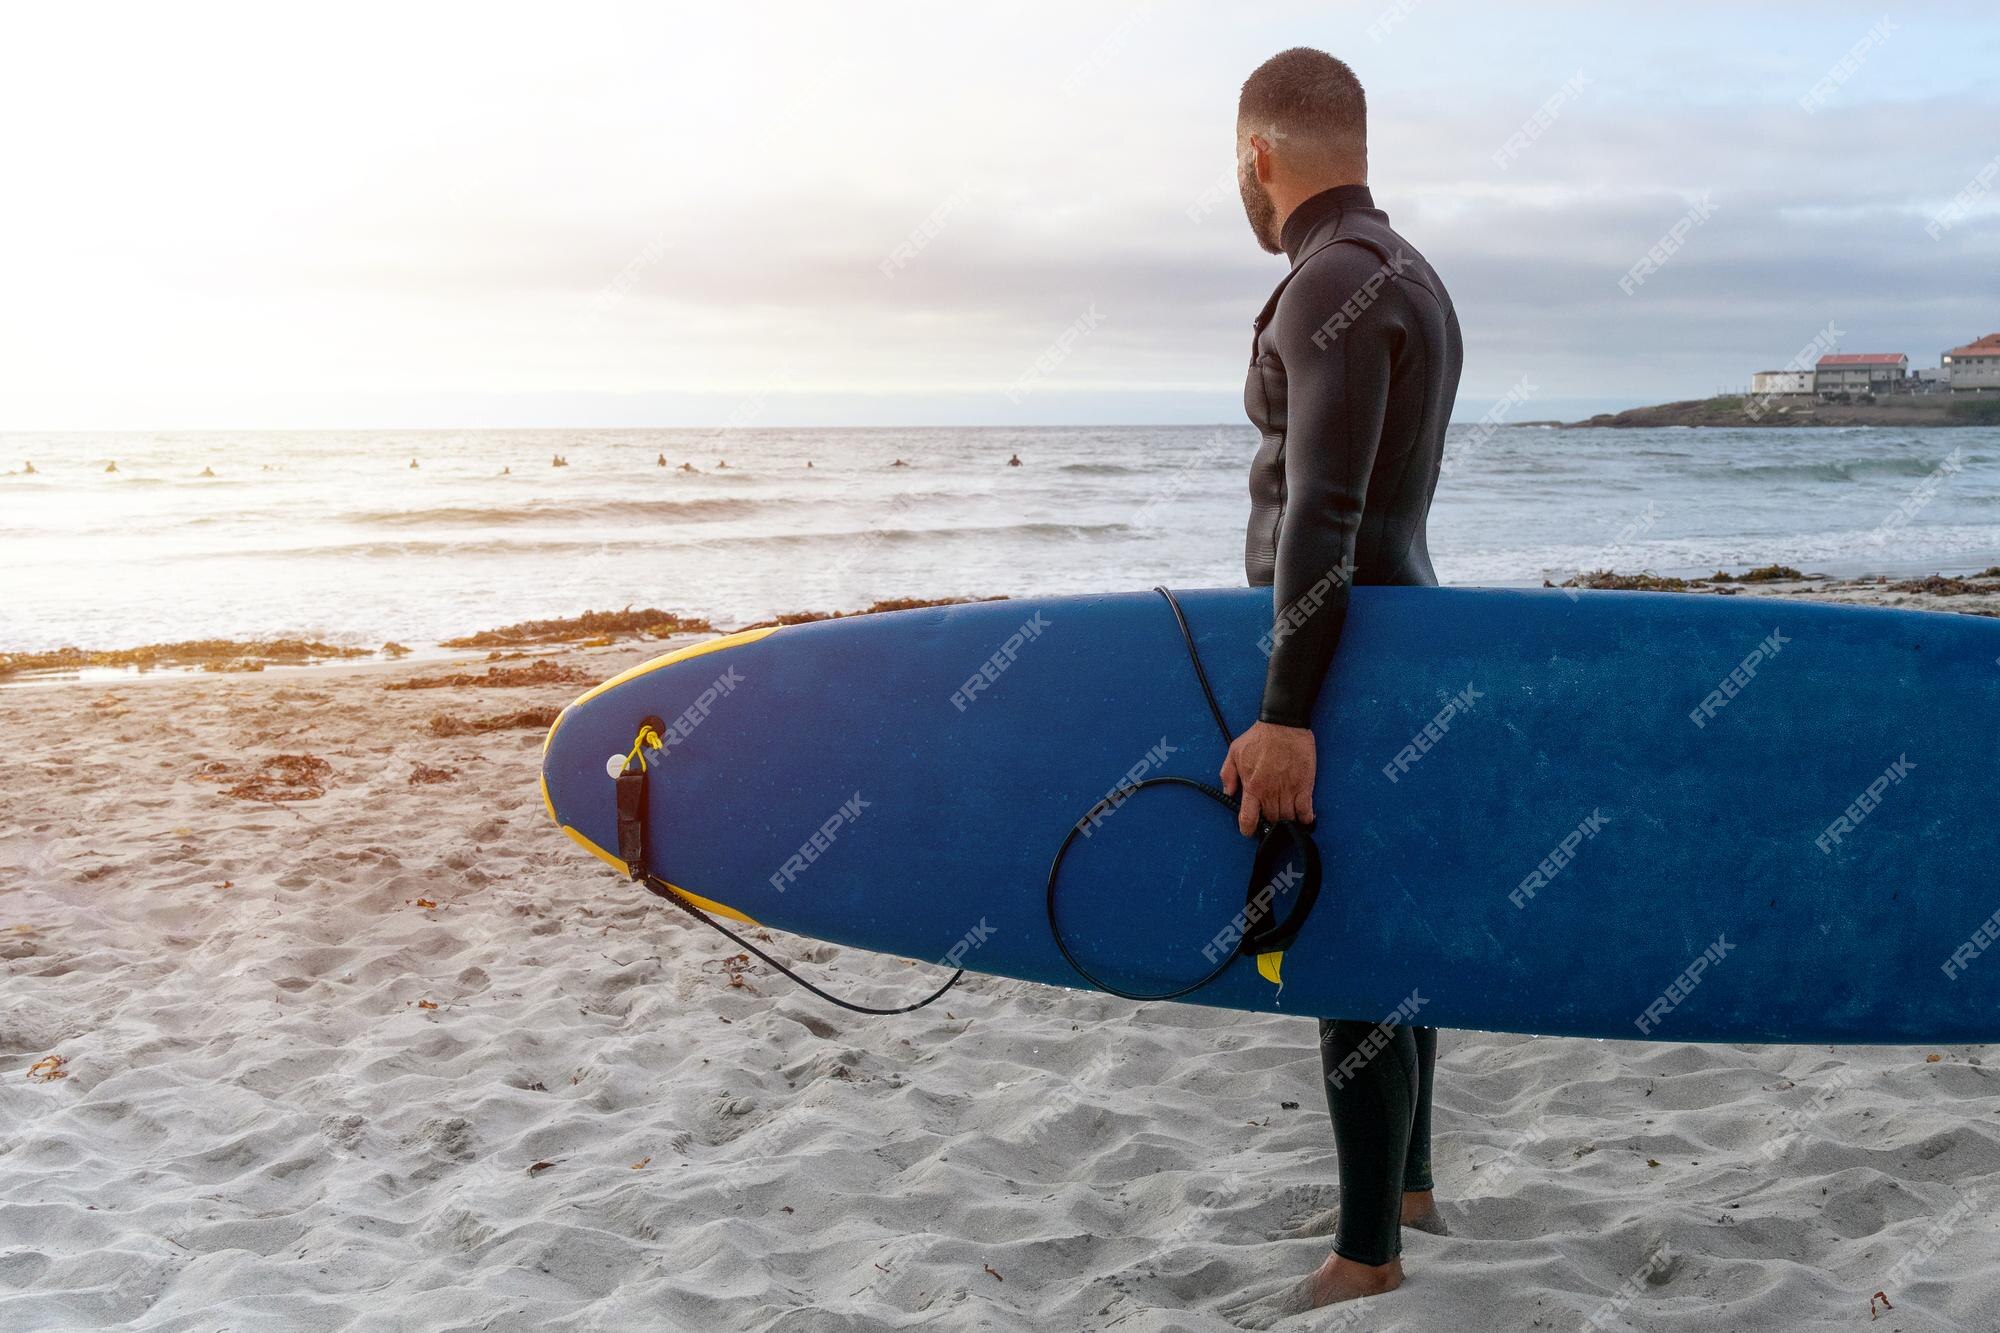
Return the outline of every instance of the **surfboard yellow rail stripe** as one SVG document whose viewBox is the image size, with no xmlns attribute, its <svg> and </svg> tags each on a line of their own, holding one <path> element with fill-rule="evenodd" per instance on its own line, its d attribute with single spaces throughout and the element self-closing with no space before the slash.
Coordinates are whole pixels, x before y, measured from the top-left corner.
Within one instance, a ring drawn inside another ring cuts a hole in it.
<svg viewBox="0 0 2000 1333">
<path fill-rule="evenodd" d="M 551 725 L 544 742 L 544 754 L 569 710 L 580 706 L 622 684 L 652 672 L 693 658 L 758 641 L 777 631 L 782 626 L 767 626 L 742 631 L 698 643 L 655 658 L 622 672 L 592 688 L 566 706 Z"/>
<path fill-rule="evenodd" d="M 544 741 L 543 751 L 545 755 L 563 721 L 571 710 L 622 684 L 654 671 L 697 657 L 754 642 L 775 632 L 782 626 L 768 626 L 738 632 L 688 646 L 633 667 L 592 688 L 563 709 L 551 725 Z M 544 776 L 538 781 L 544 805 L 551 819 L 574 841 L 598 858 L 629 877 L 630 865 L 559 819 Z M 670 884 L 668 888 L 697 907 L 749 925 L 758 924 L 754 919 L 726 905 Z"/>
</svg>

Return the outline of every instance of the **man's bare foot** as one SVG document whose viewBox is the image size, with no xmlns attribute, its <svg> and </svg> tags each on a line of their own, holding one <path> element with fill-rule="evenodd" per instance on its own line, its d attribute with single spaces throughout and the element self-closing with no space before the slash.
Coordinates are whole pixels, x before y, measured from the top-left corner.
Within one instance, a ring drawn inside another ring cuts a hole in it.
<svg viewBox="0 0 2000 1333">
<path fill-rule="evenodd" d="M 1434 1235 L 1450 1235 L 1448 1227 L 1431 1190 L 1405 1192 L 1402 1198 L 1400 1220 L 1402 1225 Z"/>
<path fill-rule="evenodd" d="M 1403 1282 L 1403 1272 L 1399 1257 L 1379 1266 L 1364 1265 L 1334 1254 L 1307 1280 L 1311 1290 L 1311 1309 L 1344 1301 L 1380 1294 L 1397 1288 Z"/>
<path fill-rule="evenodd" d="M 1305 1279 L 1288 1279 L 1259 1286 L 1221 1308 L 1220 1314 L 1240 1328 L 1256 1330 L 1269 1329 L 1288 1317 L 1328 1305 L 1391 1291 L 1401 1284 L 1403 1276 L 1399 1258 L 1377 1268 L 1331 1255 L 1320 1269 Z"/>
<path fill-rule="evenodd" d="M 1403 1195 L 1400 1218 L 1402 1225 L 1437 1235 L 1451 1234 L 1431 1190 L 1407 1192 Z M 1302 1221 L 1285 1227 L 1274 1234 L 1273 1239 L 1315 1238 L 1333 1235 L 1338 1229 L 1339 1209 L 1334 1207 L 1310 1215 Z"/>
</svg>

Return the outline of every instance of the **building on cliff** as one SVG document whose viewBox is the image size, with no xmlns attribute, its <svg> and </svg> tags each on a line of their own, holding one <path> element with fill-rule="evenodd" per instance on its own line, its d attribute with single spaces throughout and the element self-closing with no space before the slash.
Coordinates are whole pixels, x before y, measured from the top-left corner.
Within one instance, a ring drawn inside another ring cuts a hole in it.
<svg viewBox="0 0 2000 1333">
<path fill-rule="evenodd" d="M 1763 370 L 1752 374 L 1751 393 L 1759 397 L 1786 395 L 1809 395 L 1814 392 L 1815 372 L 1809 369 Z"/>
<path fill-rule="evenodd" d="M 1972 343 L 1944 352 L 1940 360 L 1953 394 L 2000 393 L 2000 332 L 1983 336 Z"/>
<path fill-rule="evenodd" d="M 1906 388 L 1909 360 L 1905 354 L 1845 353 L 1821 355 L 1815 367 L 1813 392 L 1822 397 L 1897 392 Z"/>
</svg>

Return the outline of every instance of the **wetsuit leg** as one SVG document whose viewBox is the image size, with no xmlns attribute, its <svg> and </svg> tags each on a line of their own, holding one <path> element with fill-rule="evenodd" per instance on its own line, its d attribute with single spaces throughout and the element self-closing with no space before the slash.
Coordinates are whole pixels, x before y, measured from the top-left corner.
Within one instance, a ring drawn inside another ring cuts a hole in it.
<svg viewBox="0 0 2000 1333">
<path fill-rule="evenodd" d="M 1372 1266 L 1386 1264 L 1401 1253 L 1401 1205 L 1419 1085 L 1417 1045 L 1410 1028 L 1355 1021 L 1321 1021 L 1322 1066 L 1336 1142 L 1342 1206 L 1333 1252 L 1347 1259 Z"/>
<path fill-rule="evenodd" d="M 1434 1189 L 1431 1161 L 1431 1129 L 1434 1075 L 1438 1034 L 1437 1029 L 1430 1027 L 1415 1027 L 1411 1030 L 1416 1050 L 1418 1078 L 1416 1103 L 1412 1121 L 1410 1144 L 1406 1158 L 1403 1186 L 1405 1193 Z"/>
</svg>

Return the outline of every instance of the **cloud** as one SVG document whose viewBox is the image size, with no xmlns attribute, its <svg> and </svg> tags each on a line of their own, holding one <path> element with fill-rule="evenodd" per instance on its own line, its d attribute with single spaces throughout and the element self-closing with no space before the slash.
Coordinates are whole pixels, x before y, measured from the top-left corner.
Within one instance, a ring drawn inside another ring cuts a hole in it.
<svg viewBox="0 0 2000 1333">
<path fill-rule="evenodd" d="M 593 420 L 604 403 L 717 404 L 748 394 L 903 420 L 891 398 L 992 421 L 1094 401 L 1142 412 L 1148 391 L 1174 390 L 1168 413 L 1235 417 L 1249 321 L 1283 267 L 1254 247 L 1233 191 L 1230 135 L 1235 84 L 1262 53 L 1312 40 L 1347 51 L 1371 87 L 1375 195 L 1453 287 L 1468 340 L 1464 416 L 1530 374 L 1546 400 L 1641 401 L 1702 393 L 1782 362 L 1831 318 L 1855 349 L 1907 350 L 1917 365 L 2000 322 L 1981 281 L 2000 255 L 2000 206 L 1988 194 L 1934 238 L 1924 228 L 1972 183 L 2000 145 L 1970 128 L 1994 122 L 1994 96 L 1979 75 L 2000 27 L 1984 8 L 1905 17 L 1813 111 L 1799 103 L 1880 19 L 1864 7 L 1832 7 L 1814 27 L 1703 5 L 1669 22 L 1568 8 L 1556 17 L 1418 0 L 1375 42 L 1365 20 L 1300 5 L 1250 27 L 1194 6 L 973 15 L 913 7 L 835 19 L 800 7 L 667 17 L 645 6 L 600 5 L 563 24 L 529 10 L 475 28 L 434 13 L 382 43 L 383 9 L 336 30 L 247 9 L 214 43 L 140 17 L 122 45 L 97 54 L 58 16 L 0 60 L 0 115 L 46 128 L 0 148 L 0 166 L 32 205 L 0 222 L 10 301 L 0 320 L 0 352 L 45 419 L 92 426 L 94 404 L 211 401 L 205 424 L 239 424 L 249 385 L 307 403 L 421 400 L 483 419 L 510 400 Z M 1085 309 L 1102 315 L 1022 405 L 994 403 Z M 1630 293 L 1618 281 L 1702 199 L 1714 210 Z"/>
</svg>

